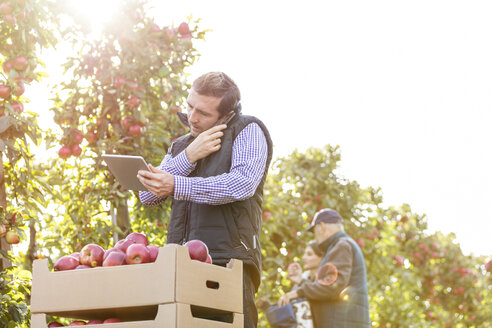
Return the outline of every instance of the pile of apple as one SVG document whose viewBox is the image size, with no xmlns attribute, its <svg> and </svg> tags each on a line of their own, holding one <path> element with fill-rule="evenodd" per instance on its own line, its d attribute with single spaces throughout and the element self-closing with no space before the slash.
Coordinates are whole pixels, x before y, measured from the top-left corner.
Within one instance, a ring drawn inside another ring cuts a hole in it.
<svg viewBox="0 0 492 328">
<path fill-rule="evenodd" d="M 83 247 L 80 252 L 73 253 L 62 257 L 57 260 L 54 265 L 54 271 L 60 271 L 92 268 L 103 266 L 103 267 L 124 265 L 148 263 L 155 262 L 159 251 L 159 247 L 154 245 L 150 245 L 146 236 L 141 233 L 134 232 L 129 234 L 126 238 L 117 242 L 114 247 L 107 250 L 96 244 L 88 244 Z M 185 245 L 188 249 L 191 260 L 196 260 L 208 263 L 212 263 L 212 259 L 209 253 L 206 244 L 199 240 L 190 240 Z"/>
</svg>

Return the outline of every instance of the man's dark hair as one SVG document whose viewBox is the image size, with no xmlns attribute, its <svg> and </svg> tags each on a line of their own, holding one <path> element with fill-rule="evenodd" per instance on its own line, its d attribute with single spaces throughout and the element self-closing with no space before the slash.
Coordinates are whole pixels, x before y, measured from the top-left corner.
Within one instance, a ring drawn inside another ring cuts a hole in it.
<svg viewBox="0 0 492 328">
<path fill-rule="evenodd" d="M 238 104 L 240 100 L 240 92 L 237 86 L 233 80 L 223 72 L 210 72 L 200 76 L 193 82 L 192 87 L 198 94 L 206 96 L 211 96 L 222 99 L 219 105 L 218 110 L 220 117 L 225 115 L 232 110 L 237 111 L 238 109 Z"/>
</svg>

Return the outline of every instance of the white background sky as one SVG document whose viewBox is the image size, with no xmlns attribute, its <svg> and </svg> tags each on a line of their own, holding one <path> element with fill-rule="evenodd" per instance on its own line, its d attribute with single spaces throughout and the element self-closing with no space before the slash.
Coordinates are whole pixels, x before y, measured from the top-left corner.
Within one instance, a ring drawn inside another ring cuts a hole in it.
<svg viewBox="0 0 492 328">
<path fill-rule="evenodd" d="M 357 181 L 363 186 L 381 187 L 386 205 L 410 204 L 416 213 L 427 214 L 430 229 L 455 233 L 465 252 L 492 256 L 492 243 L 489 238 L 492 231 L 492 47 L 492 1 L 381 0 L 335 1 L 152 1 L 153 15 L 161 26 L 173 22 L 177 25 L 190 15 L 201 19 L 200 28 L 211 29 L 204 42 L 195 43 L 202 57 L 190 70 L 190 80 L 207 71 L 224 71 L 236 81 L 242 92 L 243 113 L 260 117 L 269 127 L 275 146 L 275 157 L 286 155 L 296 148 L 303 150 L 311 146 L 320 147 L 326 144 L 340 145 L 342 154 L 341 171 L 346 178 Z M 33 94 L 25 93 L 34 101 L 48 98 L 40 90 Z M 113 4 L 99 12 L 106 15 L 116 1 L 100 0 L 95 7 L 106 2 Z M 93 8 L 85 1 L 84 7 Z"/>
</svg>

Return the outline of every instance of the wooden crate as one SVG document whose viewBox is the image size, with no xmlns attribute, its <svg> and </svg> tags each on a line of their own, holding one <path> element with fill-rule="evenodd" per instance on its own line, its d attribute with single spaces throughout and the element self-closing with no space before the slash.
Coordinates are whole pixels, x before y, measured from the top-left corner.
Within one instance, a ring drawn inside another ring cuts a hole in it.
<svg viewBox="0 0 492 328">
<path fill-rule="evenodd" d="M 169 304 L 162 304 L 157 307 L 158 310 L 155 319 L 150 320 L 150 319 L 138 321 L 129 321 L 125 322 L 104 324 L 103 328 L 242 328 L 244 324 L 244 317 L 242 313 L 232 313 L 232 322 L 228 323 L 210 320 L 194 316 L 191 310 L 192 306 L 188 304 L 178 303 L 171 303 Z M 31 328 L 47 328 L 46 318 L 46 314 L 33 314 L 31 320 Z M 87 325 L 84 327 L 102 327 L 99 325 Z"/>
<path fill-rule="evenodd" d="M 160 248 L 158 257 L 154 263 L 85 269 L 53 272 L 49 271 L 47 259 L 34 260 L 31 299 L 31 312 L 74 318 L 97 318 L 112 312 L 116 317 L 120 315 L 128 319 L 140 319 L 150 316 L 158 304 L 179 303 L 237 313 L 243 313 L 242 294 L 242 261 L 232 259 L 226 267 L 218 266 L 191 260 L 186 247 L 178 245 L 173 245 Z"/>
</svg>

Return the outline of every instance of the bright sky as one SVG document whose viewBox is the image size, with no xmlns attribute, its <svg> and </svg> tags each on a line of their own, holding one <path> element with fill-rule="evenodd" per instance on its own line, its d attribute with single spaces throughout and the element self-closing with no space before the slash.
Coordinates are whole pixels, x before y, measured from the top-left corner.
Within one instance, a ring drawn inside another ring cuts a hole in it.
<svg viewBox="0 0 492 328">
<path fill-rule="evenodd" d="M 201 20 L 201 28 L 212 29 L 204 42 L 196 43 L 202 58 L 190 69 L 190 81 L 204 72 L 216 70 L 224 71 L 236 81 L 242 92 L 243 112 L 260 117 L 270 129 L 275 145 L 275 156 L 286 155 L 296 148 L 303 150 L 309 146 L 340 145 L 342 154 L 341 171 L 344 176 L 365 186 L 382 187 L 386 206 L 409 203 L 417 213 L 427 214 L 431 230 L 454 232 L 466 253 L 492 255 L 492 244 L 489 238 L 492 231 L 492 136 L 492 3 L 488 1 L 421 0 L 327 1 L 152 1 L 154 18 L 161 26 L 173 22 L 177 25 L 190 15 Z M 26 93 L 34 101 L 45 102 L 47 97 L 41 89 L 33 94 Z M 97 12 L 108 14 L 109 8 Z"/>
</svg>

